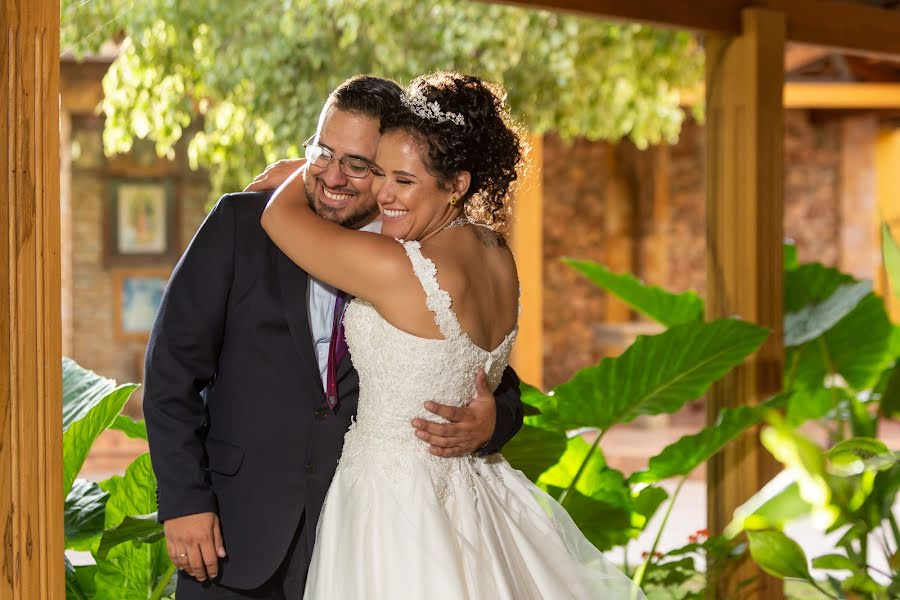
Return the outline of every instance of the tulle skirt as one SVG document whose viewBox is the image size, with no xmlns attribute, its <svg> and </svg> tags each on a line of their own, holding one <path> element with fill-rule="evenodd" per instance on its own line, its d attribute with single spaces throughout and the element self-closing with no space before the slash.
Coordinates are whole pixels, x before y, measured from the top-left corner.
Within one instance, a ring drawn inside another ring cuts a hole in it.
<svg viewBox="0 0 900 600">
<path fill-rule="evenodd" d="M 445 459 L 452 467 L 435 474 L 432 460 L 409 460 L 386 471 L 378 463 L 377 455 L 355 457 L 351 467 L 343 458 L 330 488 L 317 528 L 317 538 L 304 596 L 308 600 L 523 600 L 604 599 L 645 600 L 643 594 L 583 536 L 564 509 L 501 457 Z"/>
</svg>

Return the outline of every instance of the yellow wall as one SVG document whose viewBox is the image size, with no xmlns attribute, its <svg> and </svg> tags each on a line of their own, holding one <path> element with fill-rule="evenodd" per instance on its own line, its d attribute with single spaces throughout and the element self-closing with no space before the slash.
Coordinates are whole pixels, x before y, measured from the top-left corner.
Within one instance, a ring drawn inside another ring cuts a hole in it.
<svg viewBox="0 0 900 600">
<path fill-rule="evenodd" d="M 882 131 L 878 138 L 876 171 L 878 207 L 880 217 L 880 221 L 889 223 L 894 239 L 900 240 L 900 128 Z M 876 283 L 878 290 L 885 296 L 891 317 L 894 322 L 900 323 L 900 301 L 895 293 L 888 289 L 886 273 L 883 267 Z"/>
</svg>

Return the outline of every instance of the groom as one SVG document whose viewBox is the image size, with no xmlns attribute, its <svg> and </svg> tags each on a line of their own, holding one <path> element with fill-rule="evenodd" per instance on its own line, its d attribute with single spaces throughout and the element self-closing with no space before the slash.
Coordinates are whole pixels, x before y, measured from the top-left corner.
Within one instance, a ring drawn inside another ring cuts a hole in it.
<svg viewBox="0 0 900 600">
<path fill-rule="evenodd" d="M 260 216 L 271 193 L 241 193 L 222 196 L 173 270 L 147 347 L 144 405 L 153 467 L 158 480 L 159 519 L 164 522 L 168 553 L 179 570 L 177 600 L 301 599 L 315 537 L 316 524 L 342 448 L 343 437 L 357 408 L 358 379 L 348 354 L 339 359 L 342 343 L 335 311 L 336 291 L 309 277 L 278 250 L 260 227 Z M 327 168 L 310 166 L 305 178 L 312 208 L 324 218 L 355 229 L 378 230 L 370 169 L 378 141 L 381 116 L 398 108 L 401 90 L 393 81 L 357 75 L 331 93 L 319 121 L 314 143 L 333 155 Z M 450 423 L 415 422 L 408 433 L 429 442 L 433 453 L 444 456 L 495 452 L 516 433 L 523 420 L 517 378 L 509 369 L 495 399 L 480 378 L 478 396 L 464 409 L 425 404 Z"/>
</svg>

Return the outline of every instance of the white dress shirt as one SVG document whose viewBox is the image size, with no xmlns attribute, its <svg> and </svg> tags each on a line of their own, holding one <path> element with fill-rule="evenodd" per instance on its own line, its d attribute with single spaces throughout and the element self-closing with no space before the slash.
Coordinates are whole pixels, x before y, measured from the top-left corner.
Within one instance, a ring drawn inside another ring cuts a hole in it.
<svg viewBox="0 0 900 600">
<path fill-rule="evenodd" d="M 323 388 L 327 379 L 328 356 L 333 324 L 336 295 L 335 288 L 310 276 L 309 278 L 307 303 L 309 323 L 315 351 L 317 357 Z M 379 219 L 359 229 L 363 231 L 380 233 L 382 223 Z"/>
</svg>

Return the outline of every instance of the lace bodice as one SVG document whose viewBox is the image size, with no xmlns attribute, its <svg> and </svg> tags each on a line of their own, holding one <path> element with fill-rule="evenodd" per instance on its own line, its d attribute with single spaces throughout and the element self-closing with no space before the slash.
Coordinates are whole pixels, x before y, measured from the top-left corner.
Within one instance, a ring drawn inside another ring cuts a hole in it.
<svg viewBox="0 0 900 600">
<path fill-rule="evenodd" d="M 390 324 L 367 302 L 356 299 L 348 306 L 344 319 L 346 336 L 353 363 L 359 374 L 360 390 L 357 418 L 346 437 L 341 469 L 353 469 L 363 457 L 379 457 L 383 467 L 392 472 L 402 468 L 411 453 L 419 459 L 433 461 L 437 470 L 445 471 L 452 460 L 437 458 L 428 453 L 428 445 L 415 437 L 410 421 L 416 416 L 435 420 L 436 416 L 424 409 L 423 404 L 426 400 L 457 406 L 468 404 L 475 392 L 475 376 L 479 368 L 484 368 L 487 382 L 492 390 L 496 388 L 507 365 L 517 332 L 515 327 L 495 349 L 488 351 L 477 346 L 462 329 L 452 308 L 452 300 L 448 292 L 439 287 L 435 264 L 422 254 L 419 241 L 407 241 L 402 243 L 426 294 L 427 306 L 433 313 L 443 339 L 426 339 L 406 332 Z"/>
</svg>

